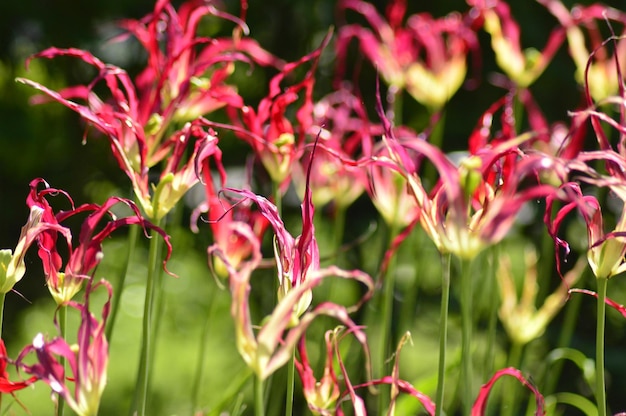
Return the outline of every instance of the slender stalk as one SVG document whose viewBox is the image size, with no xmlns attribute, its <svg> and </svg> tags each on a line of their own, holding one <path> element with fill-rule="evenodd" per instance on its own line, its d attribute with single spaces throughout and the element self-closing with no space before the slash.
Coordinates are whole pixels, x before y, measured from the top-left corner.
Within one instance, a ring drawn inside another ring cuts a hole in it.
<svg viewBox="0 0 626 416">
<path fill-rule="evenodd" d="M 272 195 L 274 200 L 273 202 L 276 207 L 279 215 L 283 214 L 282 213 L 282 194 L 280 188 L 280 184 L 273 181 L 272 182 Z"/>
<path fill-rule="evenodd" d="M 604 363 L 605 365 L 604 350 L 605 326 L 606 305 L 605 303 L 608 283 L 608 279 L 604 278 L 597 278 L 598 289 L 597 310 L 596 348 L 596 392 L 595 392 L 597 404 L 598 416 L 606 416 L 607 412 L 606 399 L 605 374 Z"/>
<path fill-rule="evenodd" d="M 292 357 L 287 365 L 286 392 L 285 402 L 287 411 L 286 415 L 291 415 L 293 407 L 293 402 L 295 386 L 295 376 L 294 359 L 295 349 L 292 353 Z M 282 196 L 279 183 L 272 182 L 272 192 L 274 200 L 274 203 L 280 216 L 282 213 Z M 255 395 L 255 415 L 260 415 L 259 411 L 264 412 L 264 404 L 263 395 L 261 394 L 259 402 Z M 278 292 L 278 279 L 275 279 L 276 285 L 274 289 L 275 297 Z M 262 382 L 257 382 L 257 384 L 262 384 Z M 260 387 L 256 386 L 254 387 L 258 389 Z"/>
<path fill-rule="evenodd" d="M 393 114 L 388 115 L 388 117 L 396 127 L 402 124 L 403 108 L 403 92 L 404 90 L 395 86 L 390 86 L 387 93 L 387 102 L 390 108 L 392 108 Z"/>
<path fill-rule="evenodd" d="M 439 341 L 438 379 L 437 384 L 435 416 L 439 416 L 443 414 L 444 389 L 445 385 L 446 358 L 447 336 L 448 314 L 449 302 L 450 284 L 451 254 L 442 255 L 442 290 L 440 316 Z"/>
<path fill-rule="evenodd" d="M 3 319 L 4 313 L 5 301 L 6 293 L 0 293 L 0 338 L 2 337 Z"/>
<path fill-rule="evenodd" d="M 509 385 L 506 391 L 503 391 L 500 414 L 506 416 L 511 416 L 515 414 L 518 406 L 518 388 L 517 384 Z M 523 349 L 523 344 L 513 342 L 509 352 L 508 367 L 519 368 L 521 364 Z"/>
<path fill-rule="evenodd" d="M 111 313 L 105 333 L 107 341 L 111 344 L 112 336 L 117 317 L 119 311 L 120 303 L 125 286 L 125 281 L 130 269 L 131 261 L 137 241 L 140 227 L 138 226 L 132 226 L 129 231 L 128 238 L 128 243 L 124 268 L 118 280 L 116 295 L 112 298 Z"/>
<path fill-rule="evenodd" d="M 264 400 L 263 385 L 263 381 L 257 376 L 254 383 L 254 405 L 255 409 L 254 412 L 255 416 L 265 416 Z"/>
<path fill-rule="evenodd" d="M 287 364 L 287 381 L 288 379 L 286 397 L 285 416 L 291 416 L 293 413 L 293 404 L 295 385 L 295 362 L 294 364 L 295 356 L 295 350 L 293 350 L 292 355 L 290 360 Z"/>
<path fill-rule="evenodd" d="M 161 241 L 159 234 L 152 230 L 149 250 L 148 271 L 145 296 L 143 321 L 142 328 L 142 338 L 138 371 L 135 396 L 133 402 L 131 414 L 141 416 L 145 416 L 146 412 L 146 405 L 148 397 L 148 389 L 149 377 L 152 364 L 151 355 L 153 339 L 153 307 L 155 296 L 155 290 L 158 286 L 155 277 L 158 273 L 158 259 L 160 251 Z M 160 220 L 155 226 L 160 226 Z"/>
<path fill-rule="evenodd" d="M 240 372 L 239 376 L 236 380 L 229 384 L 227 389 L 219 403 L 208 413 L 208 416 L 217 416 L 223 414 L 222 410 L 232 401 L 234 396 L 238 395 L 242 390 L 243 386 L 247 383 L 248 380 L 253 374 L 249 367 L 246 366 L 244 370 Z"/>
<path fill-rule="evenodd" d="M 347 210 L 345 206 L 341 205 L 336 207 L 334 214 L 334 235 L 333 233 L 334 241 L 334 248 L 336 257 L 335 260 L 335 264 L 339 267 L 343 267 L 343 261 L 344 257 L 341 250 L 342 246 L 345 228 L 346 218 L 346 212 Z"/>
<path fill-rule="evenodd" d="M 582 302 L 583 296 L 572 296 L 568 301 L 566 307 L 565 315 L 557 343 L 557 348 L 568 347 L 570 346 L 573 335 L 580 318 L 580 309 Z M 544 391 L 546 396 L 553 394 L 556 390 L 557 384 L 561 374 L 564 362 L 561 360 L 557 360 L 554 364 L 547 377 Z"/>
<path fill-rule="evenodd" d="M 499 302 L 490 302 L 487 331 L 487 345 L 485 353 L 485 365 L 482 373 L 483 379 L 487 379 L 493 374 L 495 365 L 495 351 L 497 343 L 497 334 L 498 314 Z M 496 275 L 496 266 L 499 255 L 498 245 L 494 245 L 489 251 L 488 276 L 487 287 L 486 292 L 490 299 L 498 299 L 498 293 Z"/>
<path fill-rule="evenodd" d="M 67 325 L 67 306 L 63 305 L 59 305 L 59 326 L 61 334 L 61 339 L 66 339 Z M 62 395 L 58 395 L 57 411 L 56 414 L 58 416 L 63 416 L 64 414 L 65 401 Z M 67 371 L 66 361 L 61 355 L 60 363 L 63 368 L 63 373 L 67 378 L 66 369 Z"/>
<path fill-rule="evenodd" d="M 200 393 L 204 372 L 206 352 L 208 343 L 211 325 L 213 321 L 213 316 L 217 307 L 216 296 L 217 288 L 213 289 L 209 298 L 210 307 L 204 323 L 200 339 L 196 369 L 192 390 L 192 398 L 191 416 L 195 415 L 196 410 L 199 407 Z"/>
<path fill-rule="evenodd" d="M 462 363 L 461 390 L 463 414 L 467 415 L 471 414 L 472 403 L 474 395 L 472 385 L 473 374 L 471 350 L 472 326 L 473 319 L 472 298 L 472 285 L 471 260 L 467 260 L 463 259 L 461 263 L 461 281 L 460 285 L 461 289 L 462 350 L 461 359 Z"/>
<path fill-rule="evenodd" d="M 435 146 L 443 151 L 443 141 L 445 126 L 445 109 L 430 110 L 431 120 L 437 118 L 435 123 L 430 133 L 428 141 L 434 146 Z M 433 186 L 437 181 L 437 171 L 433 164 L 426 164 L 422 175 L 428 186 Z M 437 114 L 438 110 L 440 114 Z"/>
<path fill-rule="evenodd" d="M 383 277 L 383 284 L 381 316 L 382 321 L 381 330 L 379 341 L 379 354 L 381 354 L 378 361 L 378 376 L 383 377 L 386 373 L 386 367 L 385 362 L 390 353 L 390 347 L 391 343 L 395 342 L 395 337 L 391 330 L 393 311 L 394 287 L 395 279 L 394 279 L 396 263 L 396 256 L 394 255 L 390 260 Z M 386 247 L 391 248 L 396 237 L 399 231 L 399 224 L 394 220 L 390 227 L 388 246 Z M 384 394 L 379 394 L 379 414 L 387 414 L 388 399 L 384 398 Z"/>
</svg>

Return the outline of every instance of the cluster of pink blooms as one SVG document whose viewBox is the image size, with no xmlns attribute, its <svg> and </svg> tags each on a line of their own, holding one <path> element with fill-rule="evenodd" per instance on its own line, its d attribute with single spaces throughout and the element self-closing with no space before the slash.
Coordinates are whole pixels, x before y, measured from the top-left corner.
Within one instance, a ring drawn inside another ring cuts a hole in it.
<svg viewBox="0 0 626 416">
<path fill-rule="evenodd" d="M 11 393 L 42 380 L 79 415 L 96 414 L 107 379 L 108 345 L 104 330 L 116 287 L 93 276 L 104 254 L 102 243 L 115 230 L 131 225 L 160 234 L 167 247 L 167 259 L 174 249 L 160 224 L 193 186 L 204 186 L 206 199 L 193 212 L 192 229 L 212 234 L 213 243 L 208 249 L 210 270 L 228 281 L 238 352 L 257 377 L 263 381 L 288 362 L 295 352 L 295 364 L 309 408 L 318 414 L 343 414 L 346 401 L 357 415 L 367 413 L 359 388 L 391 385 L 390 412 L 401 392 L 416 397 L 429 414 L 436 414 L 435 402 L 402 378 L 397 363 L 390 374 L 352 381 L 338 348 L 342 337 L 354 336 L 369 358 L 368 330 L 355 321 L 354 313 L 377 294 L 378 281 L 362 271 L 322 265 L 314 225 L 314 208 L 332 203 L 335 209 L 345 209 L 366 192 L 387 225 L 401 231 L 388 256 L 415 225 L 419 224 L 441 253 L 468 260 L 507 237 L 522 207 L 530 201 L 546 200 L 545 223 L 557 246 L 557 265 L 569 247 L 559 231 L 564 218 L 576 210 L 588 225 L 588 262 L 597 279 L 607 279 L 626 270 L 626 214 L 622 214 L 613 230 L 605 230 L 600 202 L 584 186 L 607 187 L 626 202 L 626 128 L 623 109 L 625 93 L 619 64 L 626 54 L 626 42 L 617 36 L 603 42 L 597 25 L 624 26 L 626 13 L 600 5 L 568 9 L 558 0 L 538 0 L 555 18 L 555 28 L 541 51 L 522 49 L 519 28 L 505 0 L 468 0 L 467 10 L 438 18 L 422 13 L 406 16 L 407 0 L 390 0 L 384 15 L 364 0 L 342 0 L 337 3 L 342 16 L 363 23 L 341 25 L 323 39 L 319 47 L 295 62 L 284 62 L 250 38 L 245 20 L 247 2 L 242 0 L 239 17 L 220 10 L 210 1 L 189 0 L 176 9 L 168 0 L 157 0 L 153 11 L 142 19 L 121 21 L 125 33 L 118 41 L 134 36 L 147 51 L 147 66 L 135 77 L 83 50 L 48 48 L 30 59 L 75 58 L 96 69 L 92 82 L 55 91 L 30 79 L 17 80 L 38 90 L 37 102 L 55 101 L 78 113 L 90 128 L 89 135 L 105 137 L 120 168 L 128 175 L 135 201 L 114 196 L 104 203 L 76 206 L 69 195 L 38 178 L 31 183 L 27 203 L 31 213 L 14 250 L 0 250 L 0 289 L 7 294 L 26 273 L 24 257 L 29 247 L 38 250 L 49 290 L 58 305 L 78 310 L 82 318 L 75 347 L 59 337 L 39 335 L 12 360 L 0 342 L 0 392 Z M 478 34 L 486 31 L 502 74 L 493 78 L 503 89 L 502 98 L 486 109 L 467 140 L 467 157 L 455 163 L 430 138 L 446 104 L 468 80 L 472 66 L 478 73 L 480 61 Z M 564 44 L 568 46 L 585 99 L 567 123 L 549 124 L 529 89 Z M 271 196 L 258 195 L 251 183 L 238 190 L 226 186 L 228 173 L 222 162 L 221 137 L 243 139 L 277 191 Z M 249 298 L 255 271 L 263 264 L 262 237 L 272 232 L 279 291 L 273 311 L 263 320 L 252 319 Z M 369 110 L 346 78 L 350 48 L 357 48 L 377 71 L 389 97 L 384 103 L 379 92 L 375 108 Z M 319 316 L 333 317 L 342 326 L 326 331 L 326 358 L 323 376 L 317 380 L 309 362 L 305 339 L 307 328 Z M 353 305 L 313 301 L 313 290 L 329 277 L 353 280 L 363 286 L 362 297 Z M 251 106 L 230 81 L 236 71 L 252 71 L 261 66 L 276 73 L 259 103 Z M 394 97 L 404 92 L 429 110 L 431 125 L 421 134 L 399 123 L 393 112 Z M 515 377 L 536 396 L 537 414 L 543 414 L 544 402 L 539 390 L 516 368 L 503 368 L 479 390 L 471 414 L 482 415 L 493 383 L 504 375 Z M 302 219 L 300 236 L 288 232 L 282 218 L 279 200 L 292 183 L 300 190 Z M 316 73 L 321 54 L 330 48 L 337 59 L 336 90 L 320 99 L 315 99 Z M 214 38 L 197 36 L 198 24 L 207 14 L 232 22 L 232 36 Z M 89 299 L 94 290 L 106 290 L 108 300 L 97 314 L 91 310 Z M 15 365 L 26 377 L 18 381 L 8 380 L 7 364 Z M 78 235 L 73 234 L 66 221 L 77 216 L 84 218 Z M 586 151 L 582 143 L 590 132 L 597 138 L 597 149 Z M 119 218 L 111 210 L 119 203 L 130 208 L 131 215 Z M 526 112 L 528 129 L 516 117 L 518 106 Z M 619 106 L 617 121 L 600 109 Z M 606 126 L 620 135 L 616 145 L 610 141 Z M 427 165 L 436 168 L 436 178 L 426 178 Z M 220 111 L 230 122 L 218 121 L 211 114 Z M 555 303 L 561 307 L 569 293 L 565 290 Z M 210 225 L 201 231 L 197 219 L 202 219 Z M 593 168 L 603 161 L 604 171 Z M 620 305 L 606 301 L 626 314 Z"/>
</svg>

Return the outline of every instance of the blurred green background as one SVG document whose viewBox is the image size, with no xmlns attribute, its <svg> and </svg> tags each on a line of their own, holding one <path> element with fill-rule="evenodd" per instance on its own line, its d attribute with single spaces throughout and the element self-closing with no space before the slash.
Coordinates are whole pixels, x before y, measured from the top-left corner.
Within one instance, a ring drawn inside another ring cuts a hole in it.
<svg viewBox="0 0 626 416">
<path fill-rule="evenodd" d="M 41 176 L 54 187 L 67 190 L 77 203 L 100 201 L 113 192 L 130 197 L 126 176 L 117 168 L 105 139 L 91 138 L 83 145 L 84 126 L 76 114 L 57 104 L 30 106 L 33 89 L 13 82 L 16 77 L 28 77 L 55 89 L 88 81 L 89 77 L 73 59 L 35 60 L 27 73 L 24 64 L 30 55 L 50 46 L 83 48 L 104 60 L 126 68 L 132 75 L 140 69 L 145 57 L 136 43 L 119 47 L 106 42 L 118 32 L 114 22 L 122 18 L 138 18 L 151 11 L 154 2 L 145 0 L 72 1 L 68 0 L 0 1 L 0 247 L 13 248 L 28 214 L 25 201 L 30 180 Z M 228 296 L 214 297 L 213 283 L 206 267 L 206 247 L 210 242 L 210 236 L 195 237 L 181 228 L 176 235 L 177 253 L 170 268 L 182 277 L 168 284 L 167 317 L 161 330 L 166 334 L 158 348 L 168 353 L 158 355 L 160 372 L 169 374 L 171 379 L 156 377 L 155 388 L 176 398 L 173 405 L 157 394 L 152 405 L 161 414 L 186 414 L 198 338 L 207 314 L 228 315 Z M 253 38 L 269 51 L 286 60 L 295 60 L 315 48 L 329 28 L 344 21 L 332 0 L 293 0 L 251 1 L 247 21 Z M 55 334 L 51 318 L 52 305 L 40 274 L 36 252 L 27 256 L 28 275 L 15 288 L 21 295 L 10 293 L 7 297 L 3 334 L 12 356 L 39 331 Z M 497 71 L 487 35 L 481 33 L 483 75 L 478 92 L 462 89 L 449 104 L 444 145 L 447 151 L 465 149 L 467 138 L 478 118 L 504 91 L 489 84 L 488 74 Z M 564 44 L 552 63 L 531 89 L 549 121 L 567 121 L 567 112 L 581 105 L 580 90 L 573 79 L 574 68 Z M 417 286 L 406 280 L 406 285 L 425 295 L 414 329 L 420 331 L 421 355 L 407 358 L 413 365 L 412 378 L 433 371 L 422 360 L 435 363 L 437 327 L 433 324 L 437 311 L 439 270 L 436 264 L 431 271 L 421 270 L 426 277 Z M 206 392 L 212 405 L 244 366 L 233 350 L 233 334 L 231 321 L 212 322 L 211 354 L 206 366 L 213 374 L 206 377 Z M 610 397 L 614 410 L 626 409 L 625 389 L 626 359 L 622 347 L 626 341 L 624 320 L 615 311 L 609 311 L 609 332 L 607 336 L 607 366 L 612 374 Z M 123 303 L 125 314 L 119 333 L 131 338 L 115 337 L 112 344 L 112 357 L 138 354 L 138 330 L 140 323 L 136 301 L 142 297 L 140 252 L 131 277 L 132 284 Z M 521 24 L 523 46 L 541 48 L 557 21 L 535 2 L 524 0 L 512 1 L 513 14 Z M 134 374 L 134 370 L 116 357 L 111 365 L 110 383 L 102 405 L 102 414 L 114 415 L 128 404 L 117 402 L 133 393 L 132 375 L 124 382 L 124 372 Z M 593 357 L 594 301 L 585 298 L 575 337 L 575 346 Z M 367 198 L 361 198 L 350 210 L 347 237 L 359 235 L 377 215 Z M 465 11 L 467 7 L 464 1 L 451 0 L 438 2 L 410 1 L 410 13 L 425 11 L 440 17 L 453 10 Z M 252 104 L 265 94 L 269 74 L 256 67 L 253 76 L 240 86 L 240 93 Z M 332 44 L 320 64 L 315 93 L 318 98 L 330 92 L 334 66 Z M 436 255 L 430 243 L 418 237 L 402 248 L 400 266 L 413 267 L 416 247 L 420 247 L 425 259 Z M 105 278 L 116 273 L 116 253 L 123 253 L 125 240 L 121 236 L 107 244 L 106 259 L 98 273 Z M 406 98 L 404 108 L 404 122 L 418 128 L 424 124 L 423 107 Z M 364 61 L 360 89 L 372 110 L 375 71 Z M 626 304 L 626 285 L 618 278 L 611 281 L 609 297 Z M 561 315 L 550 328 L 545 343 L 536 347 L 537 351 L 548 350 L 557 337 Z M 48 414 L 50 403 L 43 403 L 41 409 L 32 407 L 28 392 L 19 395 L 35 415 Z M 374 241 L 353 252 L 355 262 L 368 258 L 367 250 L 379 250 Z M 212 21 L 211 34 L 228 34 L 233 26 Z M 318 239 L 332 241 L 332 230 L 320 226 Z M 224 8 L 238 15 L 238 1 L 224 1 Z M 537 229 L 520 229 L 520 235 L 537 239 Z M 238 165 L 241 160 L 225 151 L 226 161 Z M 553 288 L 558 276 L 545 277 Z M 425 380 L 424 388 L 432 388 L 432 380 Z M 297 223 L 299 213 L 295 209 L 291 214 Z M 385 2 L 374 2 L 382 11 Z M 622 2 L 612 1 L 615 7 L 623 6 Z M 425 356 L 423 350 L 432 351 L 432 356 Z M 577 378 L 576 370 L 565 368 Z M 593 283 L 588 281 L 584 284 L 593 289 Z M 358 20 L 352 13 L 347 19 Z"/>
</svg>

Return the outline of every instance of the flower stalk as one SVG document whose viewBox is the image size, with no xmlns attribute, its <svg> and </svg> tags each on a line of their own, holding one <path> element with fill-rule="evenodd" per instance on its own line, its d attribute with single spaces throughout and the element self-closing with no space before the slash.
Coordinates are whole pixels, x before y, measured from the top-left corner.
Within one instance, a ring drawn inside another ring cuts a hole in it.
<svg viewBox="0 0 626 416">
<path fill-rule="evenodd" d="M 145 416 L 148 397 L 148 390 L 150 375 L 153 365 L 152 351 L 154 322 L 153 323 L 154 302 L 157 295 L 155 292 L 161 287 L 157 283 L 157 276 L 159 273 L 159 266 L 158 261 L 161 249 L 161 240 L 159 239 L 156 231 L 152 229 L 149 248 L 148 265 L 142 325 L 142 333 L 140 354 L 138 371 L 137 376 L 137 388 L 133 402 L 131 414 L 135 413 L 139 416 Z M 157 227 L 161 224 L 159 220 Z"/>
<path fill-rule="evenodd" d="M 449 253 L 442 256 L 442 289 L 440 311 L 439 340 L 439 349 L 437 387 L 435 403 L 436 407 L 435 412 L 435 416 L 439 416 L 443 414 L 443 408 L 445 387 L 446 361 L 447 337 L 448 318 L 449 306 L 450 282 L 452 254 Z"/>
<path fill-rule="evenodd" d="M 607 412 L 606 397 L 605 374 L 605 351 L 604 347 L 606 318 L 606 298 L 608 282 L 609 278 L 596 278 L 598 288 L 597 295 L 597 313 L 596 336 L 596 381 L 595 392 L 598 416 L 606 416 Z"/>
</svg>

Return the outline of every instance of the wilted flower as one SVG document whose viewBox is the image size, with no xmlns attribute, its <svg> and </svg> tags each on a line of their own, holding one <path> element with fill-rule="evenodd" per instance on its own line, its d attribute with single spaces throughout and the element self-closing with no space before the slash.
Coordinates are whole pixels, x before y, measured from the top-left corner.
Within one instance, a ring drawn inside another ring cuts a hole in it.
<svg viewBox="0 0 626 416">
<path fill-rule="evenodd" d="M 300 376 L 303 388 L 303 394 L 309 408 L 313 413 L 325 416 L 335 414 L 334 409 L 340 394 L 339 382 L 334 369 L 334 352 L 333 343 L 336 336 L 337 338 L 337 331 L 329 330 L 325 332 L 326 355 L 323 376 L 318 380 L 315 378 L 313 370 L 310 365 L 306 348 L 306 338 L 303 334 L 298 344 L 298 348 L 299 358 L 294 361 L 295 366 Z"/>
<path fill-rule="evenodd" d="M 312 152 L 307 171 L 307 177 L 304 198 L 301 205 L 302 213 L 302 227 L 301 234 L 295 238 L 287 231 L 275 205 L 262 196 L 247 190 L 226 189 L 226 191 L 236 193 L 256 203 L 261 213 L 267 220 L 273 228 L 275 233 L 274 248 L 279 283 L 278 298 L 279 302 L 297 287 L 303 285 L 307 280 L 317 278 L 318 273 L 322 275 L 327 274 L 328 270 L 320 268 L 319 250 L 315 236 L 314 223 L 314 207 L 312 201 L 312 192 L 310 186 L 310 180 L 313 164 L 314 154 Z M 299 316 L 310 306 L 312 299 L 312 292 L 308 290 L 299 296 L 289 325 L 297 324 Z M 355 272 L 355 278 L 360 275 Z M 341 272 L 349 274 L 353 272 Z M 359 280 L 364 277 L 360 276 Z"/>
</svg>

